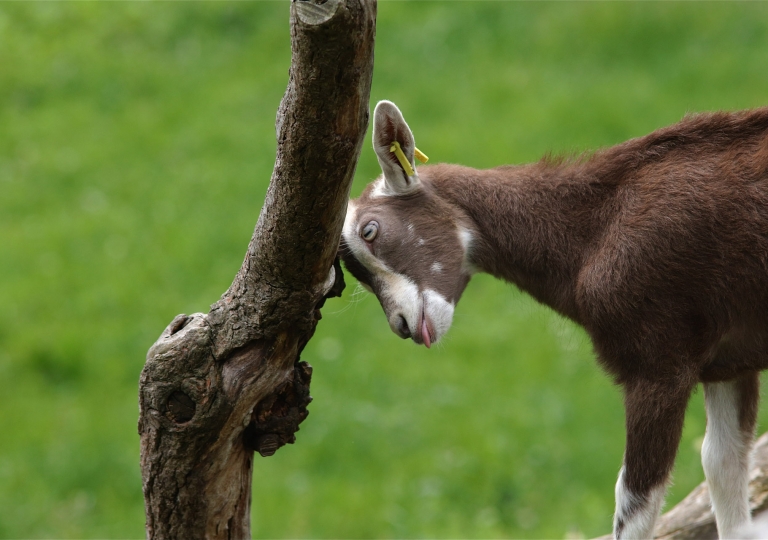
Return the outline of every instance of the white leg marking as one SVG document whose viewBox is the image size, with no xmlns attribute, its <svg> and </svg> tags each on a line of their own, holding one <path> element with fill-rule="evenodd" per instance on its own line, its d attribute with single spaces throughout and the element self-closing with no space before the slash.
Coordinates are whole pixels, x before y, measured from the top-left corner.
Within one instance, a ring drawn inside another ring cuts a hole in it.
<svg viewBox="0 0 768 540">
<path fill-rule="evenodd" d="M 615 490 L 616 504 L 613 527 L 616 540 L 633 539 L 652 539 L 655 523 L 664 500 L 666 488 L 664 484 L 651 489 L 645 496 L 634 494 L 627 489 L 624 483 L 624 467 L 621 468 Z"/>
<path fill-rule="evenodd" d="M 750 522 L 748 482 L 751 436 L 742 432 L 739 425 L 739 394 L 736 381 L 709 383 L 704 384 L 707 417 L 707 427 L 702 449 L 702 463 L 708 484 L 720 539 L 736 538 L 737 530 Z"/>
<path fill-rule="evenodd" d="M 768 538 L 768 514 L 760 514 L 755 520 L 743 527 L 736 532 L 736 538 L 743 540 L 762 540 Z"/>
</svg>

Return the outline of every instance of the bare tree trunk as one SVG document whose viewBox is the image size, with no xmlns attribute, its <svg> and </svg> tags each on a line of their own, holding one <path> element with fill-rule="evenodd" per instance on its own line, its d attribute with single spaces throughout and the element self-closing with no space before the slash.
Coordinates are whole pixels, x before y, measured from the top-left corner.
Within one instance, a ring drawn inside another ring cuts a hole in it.
<svg viewBox="0 0 768 540">
<path fill-rule="evenodd" d="M 307 416 L 311 367 L 298 357 L 313 333 L 325 298 L 340 294 L 344 282 L 339 265 L 334 262 L 352 180 L 367 124 L 375 32 L 376 0 L 292 0 L 290 17 L 292 56 L 288 87 L 277 114 L 277 157 L 268 193 L 242 266 L 229 289 L 207 314 L 177 315 L 150 349 L 139 383 L 141 458 L 147 538 L 250 538 L 250 501 L 253 451 L 271 456 L 279 446 L 292 442 L 299 423 Z"/>
<path fill-rule="evenodd" d="M 677 505 L 661 516 L 655 527 L 655 538 L 659 540 L 716 540 L 718 537 L 708 489 L 706 482 L 702 482 L 684 499 Z M 768 432 L 756 441 L 753 453 L 753 460 L 749 486 L 751 511 L 753 516 L 760 516 L 768 510 Z M 607 535 L 594 540 L 612 540 L 612 535 Z"/>
</svg>

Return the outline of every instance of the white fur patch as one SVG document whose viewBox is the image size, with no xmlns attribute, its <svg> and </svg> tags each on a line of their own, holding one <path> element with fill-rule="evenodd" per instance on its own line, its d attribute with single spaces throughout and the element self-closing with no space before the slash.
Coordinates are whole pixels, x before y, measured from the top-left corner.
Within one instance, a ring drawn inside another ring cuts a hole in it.
<svg viewBox="0 0 768 540">
<path fill-rule="evenodd" d="M 379 293 L 389 302 L 392 307 L 387 315 L 389 324 L 393 332 L 397 333 L 400 317 L 405 317 L 411 335 L 415 335 L 419 330 L 418 326 L 421 307 L 417 285 L 407 277 L 398 273 L 388 271 L 377 276 L 385 282 Z"/>
<path fill-rule="evenodd" d="M 357 206 L 355 202 L 350 199 L 348 202 L 344 225 L 343 224 L 342 235 L 347 243 L 349 244 L 351 237 L 357 234 L 355 223 L 356 223 Z"/>
<path fill-rule="evenodd" d="M 743 540 L 762 540 L 768 538 L 768 514 L 762 513 L 753 522 L 739 529 L 734 537 Z"/>
<path fill-rule="evenodd" d="M 424 311 L 431 324 L 433 332 L 433 342 L 436 342 L 447 333 L 451 325 L 454 312 L 454 305 L 446 300 L 444 297 L 435 291 L 428 289 L 423 292 L 424 302 Z"/>
<path fill-rule="evenodd" d="M 711 499 L 720 538 L 737 538 L 737 531 L 750 522 L 748 486 L 750 457 L 749 453 L 750 441 L 742 432 L 739 425 L 739 394 L 736 381 L 704 384 L 707 416 L 707 427 L 702 449 L 702 462 L 710 492 Z"/>
<path fill-rule="evenodd" d="M 443 267 L 441 263 L 437 262 L 436 262 L 432 264 L 430 268 L 432 273 L 438 274 L 442 272 Z"/>
<path fill-rule="evenodd" d="M 470 251 L 473 239 L 472 233 L 467 229 L 459 225 L 458 230 L 458 236 L 463 252 L 462 270 L 471 275 L 477 273 L 477 269 L 470 262 Z"/>
<path fill-rule="evenodd" d="M 383 176 L 374 181 L 373 188 L 370 195 L 371 198 L 376 198 L 390 196 L 393 194 L 388 191 L 386 183 Z"/>
<path fill-rule="evenodd" d="M 389 197 L 399 195 L 406 195 L 418 191 L 421 187 L 421 183 L 417 173 L 414 175 L 408 177 L 409 181 L 407 186 L 395 188 L 390 182 L 387 182 L 384 176 L 381 177 L 374 182 L 373 188 L 370 194 L 370 198 L 374 198 Z"/>
<path fill-rule="evenodd" d="M 459 227 L 458 230 L 459 240 L 461 244 L 464 251 L 468 252 L 471 245 L 472 239 L 472 233 L 467 229 L 463 227 Z"/>
<path fill-rule="evenodd" d="M 614 518 L 614 532 L 616 540 L 633 539 L 652 539 L 655 524 L 660 512 L 664 499 L 666 488 L 664 484 L 651 489 L 643 503 L 643 498 L 627 490 L 624 481 L 625 470 L 622 466 L 615 489 L 616 507 Z M 616 535 L 616 529 L 619 522 L 623 522 L 623 526 L 620 532 Z"/>
</svg>

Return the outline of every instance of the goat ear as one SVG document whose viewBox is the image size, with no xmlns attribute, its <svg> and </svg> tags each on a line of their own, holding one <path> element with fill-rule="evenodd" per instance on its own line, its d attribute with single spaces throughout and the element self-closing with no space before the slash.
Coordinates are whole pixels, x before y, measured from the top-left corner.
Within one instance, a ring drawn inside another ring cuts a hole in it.
<svg viewBox="0 0 768 540">
<path fill-rule="evenodd" d="M 416 172 L 414 158 L 415 143 L 413 135 L 402 114 L 395 104 L 389 101 L 380 101 L 375 108 L 373 124 L 373 146 L 383 172 L 387 191 L 392 194 L 404 194 L 412 192 L 420 187 L 420 181 Z M 395 152 L 390 151 L 395 142 L 399 143 L 406 160 L 410 165 L 410 171 L 405 169 Z"/>
</svg>

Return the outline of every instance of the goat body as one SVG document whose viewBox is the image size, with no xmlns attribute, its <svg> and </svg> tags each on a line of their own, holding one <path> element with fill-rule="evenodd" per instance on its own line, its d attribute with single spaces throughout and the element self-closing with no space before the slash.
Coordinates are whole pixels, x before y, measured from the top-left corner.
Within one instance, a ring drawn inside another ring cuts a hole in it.
<svg viewBox="0 0 768 540">
<path fill-rule="evenodd" d="M 395 104 L 381 101 L 374 114 L 374 146 L 384 174 L 350 204 L 339 250 L 349 271 L 378 296 L 394 332 L 429 346 L 448 331 L 454 308 L 473 272 L 483 271 L 513 283 L 543 303 L 582 325 L 591 336 L 599 361 L 625 392 L 627 446 L 616 489 L 615 538 L 649 538 L 652 534 L 681 435 L 686 404 L 695 385 L 703 381 L 708 423 L 701 455 L 721 537 L 730 537 L 749 520 L 747 473 L 759 397 L 758 372 L 768 366 L 768 108 L 736 113 L 717 113 L 689 117 L 675 125 L 582 158 L 571 160 L 546 159 L 534 164 L 481 170 L 455 165 L 421 166 L 410 176 L 388 149 L 397 140 L 412 165 L 415 146 L 412 134 Z"/>
</svg>

